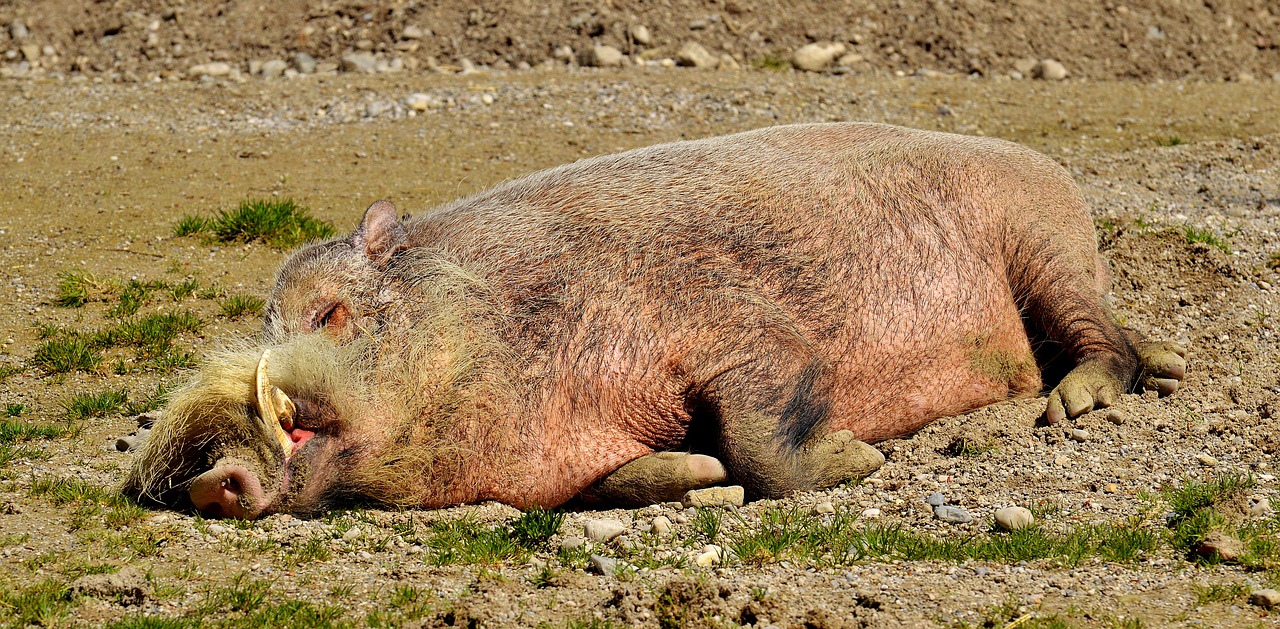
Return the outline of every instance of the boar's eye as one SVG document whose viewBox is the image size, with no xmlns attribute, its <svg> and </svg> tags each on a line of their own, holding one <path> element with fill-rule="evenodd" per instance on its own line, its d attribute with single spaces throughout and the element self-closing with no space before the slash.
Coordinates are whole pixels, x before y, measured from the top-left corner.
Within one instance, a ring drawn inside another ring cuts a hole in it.
<svg viewBox="0 0 1280 629">
<path fill-rule="evenodd" d="M 321 329 L 325 329 L 333 333 L 343 332 L 350 320 L 350 314 L 344 303 L 340 302 L 335 302 L 318 311 L 314 319 L 311 327 L 312 331 Z"/>
</svg>

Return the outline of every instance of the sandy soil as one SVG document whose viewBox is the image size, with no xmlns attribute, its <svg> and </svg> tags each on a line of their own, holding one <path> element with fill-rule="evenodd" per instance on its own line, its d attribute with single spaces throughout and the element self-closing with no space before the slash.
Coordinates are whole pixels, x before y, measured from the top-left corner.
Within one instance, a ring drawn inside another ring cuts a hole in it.
<svg viewBox="0 0 1280 629">
<path fill-rule="evenodd" d="M 1118 404 L 1130 419 L 1118 426 L 1096 411 L 1065 427 L 1037 427 L 1041 400 L 1015 401 L 935 423 L 911 438 L 880 444 L 889 461 L 868 483 L 743 507 L 725 520 L 726 530 L 752 525 L 769 509 L 793 507 L 806 514 L 825 501 L 854 514 L 879 509 L 878 522 L 954 538 L 987 531 L 993 509 L 1015 503 L 1033 507 L 1047 528 L 1138 518 L 1159 529 L 1162 506 L 1142 496 L 1187 479 L 1249 472 L 1259 480 L 1251 495 L 1276 501 L 1273 415 L 1279 406 L 1276 245 L 1280 214 L 1280 83 L 957 80 L 761 71 L 717 72 L 653 69 L 302 77 L 291 81 L 116 84 L 87 81 L 0 81 L 0 236 L 4 283 L 0 360 L 20 370 L 0 383 L 0 403 L 24 405 L 20 421 L 64 423 L 62 401 L 77 393 L 121 388 L 140 400 L 161 383 L 180 383 L 182 371 L 96 372 L 53 376 L 28 365 L 44 324 L 93 329 L 110 323 L 104 302 L 68 309 L 51 304 L 60 272 L 86 269 L 101 278 L 178 281 L 191 277 L 229 292 L 264 295 L 284 254 L 261 245 L 214 244 L 171 235 L 177 217 L 228 209 L 246 197 L 291 196 L 346 231 L 374 198 L 393 198 L 404 211 L 416 212 L 515 175 L 586 156 L 664 141 L 801 121 L 869 120 L 1011 139 L 1044 151 L 1075 173 L 1095 211 L 1115 279 L 1115 311 L 1128 325 L 1189 346 L 1191 367 L 1182 390 L 1168 398 L 1132 394 Z M 976 562 L 784 561 L 643 569 L 627 577 L 596 575 L 547 551 L 495 565 L 430 566 L 405 530 L 466 516 L 483 523 L 505 523 L 516 513 L 497 504 L 432 512 L 363 510 L 309 522 L 277 516 L 245 528 L 198 521 L 188 513 L 159 512 L 121 529 L 30 492 L 37 478 L 72 476 L 105 486 L 118 482 L 130 458 L 110 446 L 133 425 L 123 414 L 81 421 L 78 437 L 25 443 L 42 453 L 0 467 L 0 581 L 10 588 L 72 580 L 89 563 L 146 571 L 144 601 L 125 606 L 110 596 L 76 598 L 59 623 L 94 625 L 144 613 L 166 617 L 195 613 L 240 576 L 270 584 L 268 598 L 336 605 L 342 620 L 362 625 L 380 610 L 410 624 L 509 626 L 577 623 L 820 626 L 919 626 L 1004 623 L 1027 614 L 1083 626 L 1204 626 L 1273 622 L 1268 612 L 1238 597 L 1203 603 L 1196 593 L 1209 584 L 1275 585 L 1273 572 L 1195 563 L 1164 548 L 1135 562 Z M 628 532 L 591 552 L 627 559 L 640 547 L 684 557 L 702 550 L 690 515 L 672 505 L 637 510 L 569 513 L 553 550 L 593 518 L 619 518 Z M 153 298 L 143 311 L 191 309 L 207 322 L 201 333 L 184 335 L 177 345 L 197 354 L 257 331 L 253 318 L 226 319 L 214 299 L 194 297 L 180 304 Z M 973 524 L 947 524 L 934 519 L 922 498 L 936 490 L 974 515 Z M 673 536 L 661 540 L 642 533 L 659 514 L 675 521 Z M 396 587 L 420 587 L 425 608 L 406 613 Z M 330 556 L 298 561 L 300 541 L 316 537 Z M 1218 236 L 1227 248 L 1187 242 L 1187 224 Z M 433 105 L 418 113 L 401 104 L 412 93 L 427 94 Z M 213 618 L 243 618 L 246 612 L 214 605 Z M 958 437 L 982 446 L 963 456 L 953 455 Z M 1068 438 L 1067 427 L 1088 430 L 1083 442 Z"/>
</svg>

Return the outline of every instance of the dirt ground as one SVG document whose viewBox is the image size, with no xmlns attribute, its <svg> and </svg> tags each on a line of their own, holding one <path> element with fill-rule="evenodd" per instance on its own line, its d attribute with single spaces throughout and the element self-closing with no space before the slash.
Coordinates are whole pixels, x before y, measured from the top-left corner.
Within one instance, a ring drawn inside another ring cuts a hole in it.
<svg viewBox="0 0 1280 629">
<path fill-rule="evenodd" d="M 127 352 L 91 371 L 52 375 L 32 362 L 43 328 L 99 329 L 116 321 L 103 301 L 72 308 L 53 305 L 60 274 L 85 270 L 101 280 L 197 281 L 204 290 L 183 301 L 152 297 L 141 313 L 192 310 L 205 326 L 178 339 L 175 350 L 194 356 L 257 332 L 255 319 L 222 315 L 218 300 L 234 294 L 264 296 L 285 253 L 257 244 L 223 244 L 172 235 L 178 217 L 229 209 L 245 198 L 294 198 L 345 233 L 373 199 L 390 198 L 412 214 L 523 173 L 588 156 L 661 142 L 795 122 L 863 120 L 1006 138 L 1047 153 L 1075 174 L 1095 212 L 1104 254 L 1114 273 L 1114 311 L 1127 325 L 1188 346 L 1191 369 L 1174 396 L 1128 395 L 1117 405 L 1129 419 L 1116 425 L 1098 411 L 1056 428 L 1035 425 L 1044 400 L 1013 401 L 936 422 L 912 437 L 878 444 L 889 461 L 872 479 L 856 485 L 743 506 L 725 516 L 723 538 L 780 509 L 810 515 L 826 503 L 861 520 L 956 540 L 987 534 L 995 508 L 1023 504 L 1050 530 L 1128 521 L 1163 531 L 1166 506 L 1151 494 L 1193 480 L 1247 474 L 1255 480 L 1246 500 L 1279 504 L 1274 416 L 1280 407 L 1276 313 L 1280 313 L 1280 82 L 1264 79 L 1279 69 L 1275 23 L 1264 3 L 1234 3 L 1235 27 L 1248 45 L 1140 63 L 1132 74 L 1100 62 L 1072 67 L 1089 81 L 1011 80 L 1008 60 L 1045 53 L 989 40 L 986 70 L 968 78 L 892 76 L 924 66 L 914 47 L 899 47 L 902 62 L 874 62 L 874 70 L 827 75 L 758 68 L 709 72 L 656 66 L 595 70 L 555 65 L 527 71 L 315 75 L 275 80 L 145 81 L 168 66 L 150 57 L 67 31 L 55 43 L 125 64 L 78 72 L 63 61 L 42 78 L 0 79 L 0 242 L 4 276 L 0 400 L 19 423 L 69 425 L 65 402 L 80 393 L 124 389 L 132 401 L 182 381 L 184 371 L 144 367 Z M 920 561 L 794 557 L 699 566 L 690 559 L 703 549 L 697 515 L 670 504 L 635 510 L 572 511 L 548 548 L 521 559 L 436 566 L 410 532 L 453 519 L 500 526 L 519 514 L 498 504 L 426 512 L 361 509 L 311 521 L 275 516 L 245 527 L 205 521 L 184 512 L 155 511 L 120 526 L 77 501 L 61 502 L 35 489 L 41 479 L 69 477 L 114 487 L 131 461 L 113 443 L 134 428 L 127 414 L 76 419 L 74 436 L 23 442 L 24 454 L 0 466 L 0 589 L 70 583 L 85 573 L 115 572 L 145 593 L 58 597 L 46 612 L 20 615 L 11 596 L 0 605 L 0 623 L 83 626 L 206 615 L 208 623 L 254 622 L 255 603 L 233 598 L 261 584 L 264 600 L 295 615 L 275 625 L 684 626 L 1125 626 L 1245 626 L 1275 623 L 1273 612 L 1247 602 L 1249 590 L 1280 585 L 1280 574 L 1266 566 L 1194 561 L 1165 546 L 1134 560 Z M 613 542 L 589 543 L 590 552 L 629 562 L 639 569 L 604 576 L 555 549 L 575 545 L 586 521 L 619 519 L 627 530 Z M 479 63 L 544 59 L 561 32 L 548 27 L 529 56 L 462 47 L 432 55 L 470 55 Z M 790 26 L 756 50 L 740 44 L 744 60 L 829 35 Z M 0 25 L 20 13 L 37 34 L 59 3 L 0 3 Z M 251 46 L 233 41 L 231 57 L 282 53 L 301 20 Z M 935 491 L 973 514 L 974 523 L 953 525 L 936 520 L 923 499 Z M 214 47 L 209 36 L 230 14 L 195 22 L 191 57 Z M 648 21 L 658 33 L 697 18 L 697 7 L 678 7 Z M 643 11 L 614 2 L 602 36 Z M 1170 15 L 1169 5 L 1105 9 L 1108 16 Z M 307 19 L 340 22 L 354 4 L 338 3 Z M 400 2 L 399 21 L 445 12 Z M 759 18 L 763 5 L 738 14 L 725 2 L 713 8 L 731 20 Z M 675 522 L 667 538 L 644 532 L 658 515 Z M 969 74 L 965 61 L 938 53 L 939 69 Z M 128 11 L 165 13 L 159 3 L 120 2 Z M 1062 59 L 1090 44 L 1058 38 Z M 393 8 L 378 8 L 379 28 L 393 30 Z M 481 16 L 535 11 L 519 3 Z M 1222 82 L 1245 70 L 1263 80 Z M 1272 522 L 1275 516 L 1260 507 L 1251 521 Z M 906 16 L 924 3 L 898 3 Z"/>
</svg>

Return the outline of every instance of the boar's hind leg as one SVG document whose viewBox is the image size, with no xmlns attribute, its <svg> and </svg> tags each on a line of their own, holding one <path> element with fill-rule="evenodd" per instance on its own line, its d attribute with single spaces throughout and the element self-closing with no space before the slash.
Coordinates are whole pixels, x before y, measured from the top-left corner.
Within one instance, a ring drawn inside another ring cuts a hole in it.
<svg viewBox="0 0 1280 629">
<path fill-rule="evenodd" d="M 1125 331 L 1138 354 L 1139 372 L 1138 380 L 1145 390 L 1155 390 L 1162 397 L 1172 394 L 1178 389 L 1186 371 L 1186 349 L 1176 343 L 1168 341 L 1152 341 L 1147 339 L 1139 332 L 1126 327 Z"/>
<path fill-rule="evenodd" d="M 589 503 L 623 507 L 639 507 L 664 502 L 679 501 L 687 491 L 706 487 L 724 482 L 728 478 L 724 466 L 718 459 L 705 455 L 680 452 L 658 452 L 629 462 L 600 480 L 580 495 L 582 499 Z"/>
</svg>

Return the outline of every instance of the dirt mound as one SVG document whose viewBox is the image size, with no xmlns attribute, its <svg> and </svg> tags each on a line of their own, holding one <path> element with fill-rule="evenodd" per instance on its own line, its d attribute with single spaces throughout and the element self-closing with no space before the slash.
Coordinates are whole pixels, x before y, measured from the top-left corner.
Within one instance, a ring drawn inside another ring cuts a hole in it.
<svg viewBox="0 0 1280 629">
<path fill-rule="evenodd" d="M 746 63 L 767 67 L 783 66 L 793 49 L 813 41 L 841 41 L 862 58 L 851 66 L 857 72 L 914 72 L 923 69 L 965 74 L 1006 75 L 1018 68 L 1025 74 L 1036 59 L 1051 58 L 1062 62 L 1072 78 L 1251 80 L 1280 74 L 1280 17 L 1272 0 L 1227 0 L 1209 3 L 1134 2 L 1129 6 L 1102 0 L 1001 2 L 994 0 L 903 0 L 862 3 L 764 0 L 675 0 L 661 3 L 621 0 L 604 3 L 428 3 L 415 0 L 363 0 L 188 3 L 170 0 L 121 0 L 106 2 L 0 0 L 0 48 L 11 71 L 83 72 L 136 79 L 187 75 L 192 66 L 220 60 L 243 72 L 254 60 L 279 59 L 292 63 L 294 53 L 307 53 L 322 63 L 339 64 L 342 56 L 355 51 L 374 53 L 391 67 L 435 67 L 432 60 L 464 67 L 463 60 L 503 68 L 556 62 L 557 50 L 567 45 L 579 54 L 594 44 L 610 45 L 650 60 L 672 56 L 683 42 L 694 41 Z M 635 33 L 642 24 L 649 35 Z"/>
</svg>

